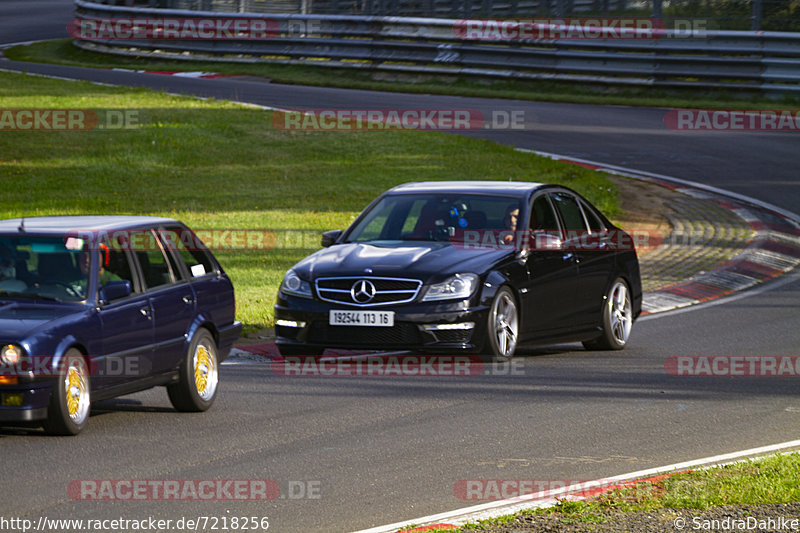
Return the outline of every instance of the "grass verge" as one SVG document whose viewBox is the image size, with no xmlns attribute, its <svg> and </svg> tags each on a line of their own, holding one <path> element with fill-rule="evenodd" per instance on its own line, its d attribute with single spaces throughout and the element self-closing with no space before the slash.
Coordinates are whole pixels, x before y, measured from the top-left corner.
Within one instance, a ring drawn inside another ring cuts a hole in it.
<svg viewBox="0 0 800 533">
<path fill-rule="evenodd" d="M 462 179 L 508 179 L 562 183 L 581 192 L 610 217 L 619 214 L 616 188 L 603 174 L 525 153 L 492 142 L 438 133 L 402 131 L 316 132 L 278 130 L 271 125 L 269 112 L 220 101 L 173 96 L 142 89 L 119 88 L 0 72 L 0 109 L 96 109 L 135 110 L 138 114 L 137 128 L 120 130 L 62 131 L 0 131 L 0 180 L 0 218 L 58 214 L 137 214 L 175 217 L 195 229 L 270 229 L 285 237 L 277 247 L 253 251 L 214 250 L 236 286 L 237 314 L 250 331 L 272 325 L 275 293 L 286 269 L 314 249 L 305 235 L 345 226 L 380 192 L 407 181 Z"/>
<path fill-rule="evenodd" d="M 470 77 L 421 75 L 361 71 L 353 69 L 273 64 L 236 64 L 216 62 L 141 59 L 103 54 L 81 50 L 73 45 L 70 39 L 61 39 L 10 48 L 4 52 L 8 59 L 86 67 L 139 69 L 159 71 L 205 71 L 227 74 L 247 75 L 267 78 L 276 83 L 416 93 L 608 105 L 626 105 L 679 108 L 748 109 L 800 108 L 800 99 L 793 97 L 776 100 L 756 95 L 743 95 L 721 90 L 706 90 L 678 89 L 667 91 L 661 89 L 625 87 L 542 81 L 478 80 Z"/>
<path fill-rule="evenodd" d="M 510 527 L 515 531 L 558 530 L 553 528 L 559 524 L 570 525 L 581 525 L 590 530 L 593 524 L 610 524 L 619 519 L 621 513 L 633 513 L 678 510 L 706 511 L 723 506 L 744 506 L 800 502 L 800 487 L 797 482 L 797 475 L 800 470 L 800 454 L 792 453 L 761 458 L 708 469 L 679 473 L 657 481 L 640 483 L 621 488 L 580 501 L 563 500 L 553 507 L 524 511 L 518 514 L 467 524 L 456 530 L 463 533 L 505 531 Z M 544 528 L 546 518 L 549 529 Z"/>
</svg>

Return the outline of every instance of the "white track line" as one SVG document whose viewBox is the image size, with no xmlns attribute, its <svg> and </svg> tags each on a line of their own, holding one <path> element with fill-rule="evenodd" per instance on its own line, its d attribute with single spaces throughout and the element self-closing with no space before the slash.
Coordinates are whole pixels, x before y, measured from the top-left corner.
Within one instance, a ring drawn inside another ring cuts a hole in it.
<svg viewBox="0 0 800 533">
<path fill-rule="evenodd" d="M 354 533 L 392 533 L 412 524 L 419 526 L 441 523 L 463 523 L 477 519 L 481 520 L 510 514 L 526 508 L 543 507 L 556 503 L 556 497 L 574 492 L 582 492 L 593 489 L 663 474 L 730 463 L 738 460 L 793 450 L 800 448 L 800 439 L 777 444 L 765 446 L 693 460 L 601 479 L 568 487 L 501 500 L 441 513 L 358 531 Z"/>
<path fill-rule="evenodd" d="M 40 40 L 35 40 L 18 42 L 6 43 L 0 43 L 0 50 L 9 48 L 17 46 L 25 46 L 36 43 L 48 41 L 51 39 L 42 39 Z"/>
</svg>

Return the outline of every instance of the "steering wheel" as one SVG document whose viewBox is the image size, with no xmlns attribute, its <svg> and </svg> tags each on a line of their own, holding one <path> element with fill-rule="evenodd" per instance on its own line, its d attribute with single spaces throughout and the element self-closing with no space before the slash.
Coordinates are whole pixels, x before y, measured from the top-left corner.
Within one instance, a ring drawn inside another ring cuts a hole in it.
<svg viewBox="0 0 800 533">
<path fill-rule="evenodd" d="M 63 287 L 67 292 L 69 294 L 82 300 L 86 297 L 81 294 L 72 286 L 65 282 L 58 280 L 40 280 L 37 285 L 55 285 Z"/>
</svg>

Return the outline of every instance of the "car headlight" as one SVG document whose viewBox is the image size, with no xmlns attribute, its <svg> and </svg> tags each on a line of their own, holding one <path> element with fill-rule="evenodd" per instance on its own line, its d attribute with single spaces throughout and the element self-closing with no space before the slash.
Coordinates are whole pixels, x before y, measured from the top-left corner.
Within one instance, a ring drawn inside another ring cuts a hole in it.
<svg viewBox="0 0 800 533">
<path fill-rule="evenodd" d="M 431 285 L 422 300 L 426 301 L 452 299 L 465 299 L 471 296 L 478 285 L 479 279 L 478 275 L 469 273 L 463 273 L 454 275 L 443 282 Z"/>
<path fill-rule="evenodd" d="M 19 362 L 22 357 L 22 349 L 18 346 L 11 344 L 4 346 L 0 350 L 0 362 L 7 365 L 15 365 Z"/>
<path fill-rule="evenodd" d="M 288 270 L 281 285 L 280 290 L 286 294 L 309 298 L 312 297 L 311 287 L 309 282 L 303 280 L 292 270 Z"/>
</svg>

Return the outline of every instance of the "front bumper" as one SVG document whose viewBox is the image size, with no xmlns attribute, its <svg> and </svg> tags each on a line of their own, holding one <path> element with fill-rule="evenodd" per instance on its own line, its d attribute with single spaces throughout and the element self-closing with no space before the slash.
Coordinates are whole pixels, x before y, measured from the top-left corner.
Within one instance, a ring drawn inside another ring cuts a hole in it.
<svg viewBox="0 0 800 533">
<path fill-rule="evenodd" d="M 481 347 L 485 332 L 488 308 L 484 306 L 472 306 L 465 300 L 354 308 L 346 305 L 284 295 L 279 293 L 275 309 L 276 344 L 283 346 L 306 347 L 313 350 L 328 348 L 366 350 L 413 350 L 427 352 L 473 351 Z M 355 326 L 329 326 L 329 310 L 353 310 L 394 311 L 394 327 Z M 457 324 L 457 329 L 439 329 L 441 325 L 450 328 Z"/>
<path fill-rule="evenodd" d="M 17 385 L 6 385 L 0 386 L 0 422 L 31 422 L 46 418 L 52 387 L 52 382 L 38 382 L 34 383 L 21 383 Z"/>
</svg>

